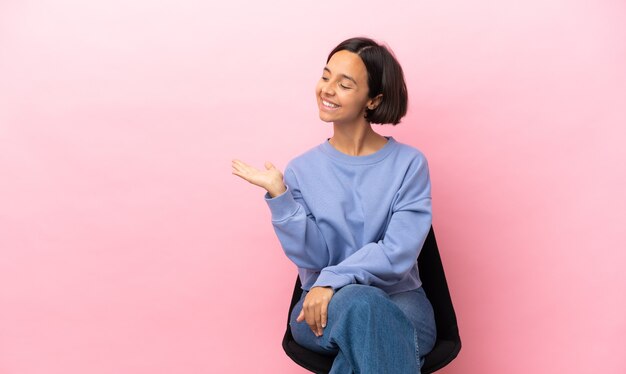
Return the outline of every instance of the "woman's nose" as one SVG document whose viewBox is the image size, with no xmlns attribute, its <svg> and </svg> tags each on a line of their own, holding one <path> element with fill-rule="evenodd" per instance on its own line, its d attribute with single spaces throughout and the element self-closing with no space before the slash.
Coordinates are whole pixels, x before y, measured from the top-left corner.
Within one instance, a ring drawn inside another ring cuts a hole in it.
<svg viewBox="0 0 626 374">
<path fill-rule="evenodd" d="M 332 88 L 329 84 L 324 84 L 322 87 L 322 91 L 323 93 L 328 95 L 331 96 L 334 94 L 334 90 Z"/>
</svg>

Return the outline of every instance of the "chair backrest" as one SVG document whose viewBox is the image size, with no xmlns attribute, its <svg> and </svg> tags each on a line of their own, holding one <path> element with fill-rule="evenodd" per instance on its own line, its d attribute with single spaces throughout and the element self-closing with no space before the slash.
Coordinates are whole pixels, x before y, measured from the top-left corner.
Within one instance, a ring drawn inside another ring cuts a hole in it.
<svg viewBox="0 0 626 374">
<path fill-rule="evenodd" d="M 437 341 L 432 351 L 426 355 L 424 364 L 420 373 L 431 373 L 440 369 L 450 363 L 458 354 L 461 348 L 461 343 L 457 320 L 446 279 L 433 228 L 432 225 L 428 234 L 417 261 L 419 273 L 423 288 L 434 309 L 437 331 Z"/>
<path fill-rule="evenodd" d="M 418 266 L 420 279 L 422 280 L 422 286 L 426 294 L 433 307 L 436 318 L 437 331 L 438 339 L 444 339 L 448 340 L 459 339 L 459 333 L 457 321 L 443 267 L 432 225 L 418 258 Z"/>
</svg>

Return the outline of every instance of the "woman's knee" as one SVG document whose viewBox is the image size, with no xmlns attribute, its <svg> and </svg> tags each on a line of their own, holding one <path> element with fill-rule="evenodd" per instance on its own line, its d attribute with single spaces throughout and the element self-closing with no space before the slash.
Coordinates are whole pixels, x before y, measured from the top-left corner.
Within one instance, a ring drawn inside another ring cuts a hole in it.
<svg viewBox="0 0 626 374">
<path fill-rule="evenodd" d="M 345 295 L 351 294 L 350 295 L 358 294 L 359 296 L 368 297 L 372 296 L 375 297 L 386 297 L 388 296 L 386 292 L 379 288 L 374 286 L 362 284 L 350 284 L 343 287 L 337 291 L 337 294 L 342 293 Z"/>
<path fill-rule="evenodd" d="M 389 297 L 386 292 L 381 289 L 374 286 L 359 284 L 350 284 L 339 289 L 331 299 L 331 303 L 342 308 L 349 306 L 369 306 L 377 304 L 377 301 L 389 301 Z"/>
</svg>

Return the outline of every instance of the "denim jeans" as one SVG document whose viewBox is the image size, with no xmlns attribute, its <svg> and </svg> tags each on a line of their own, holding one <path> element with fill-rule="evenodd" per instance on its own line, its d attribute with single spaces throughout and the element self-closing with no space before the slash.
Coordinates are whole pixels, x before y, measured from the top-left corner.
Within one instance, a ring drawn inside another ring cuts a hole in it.
<svg viewBox="0 0 626 374">
<path fill-rule="evenodd" d="M 295 321 L 302 308 L 307 291 L 303 291 L 301 298 L 294 308 L 290 317 L 290 328 L 295 341 L 302 346 L 316 352 L 329 355 L 336 354 L 330 374 L 373 373 L 377 374 L 390 373 L 419 373 L 425 355 L 432 350 L 436 339 L 436 330 L 433 309 L 422 288 L 390 295 L 377 287 L 359 284 L 351 284 L 338 289 L 328 304 L 327 324 L 321 336 L 316 337 L 304 320 L 300 322 Z"/>
</svg>

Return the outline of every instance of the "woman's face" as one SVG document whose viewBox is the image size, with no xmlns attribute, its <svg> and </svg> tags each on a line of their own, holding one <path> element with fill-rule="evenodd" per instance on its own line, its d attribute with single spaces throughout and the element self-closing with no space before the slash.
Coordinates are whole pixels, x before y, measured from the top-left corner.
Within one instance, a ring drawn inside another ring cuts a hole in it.
<svg viewBox="0 0 626 374">
<path fill-rule="evenodd" d="M 320 119 L 326 122 L 343 123 L 350 123 L 364 117 L 366 106 L 374 108 L 378 101 L 370 100 L 368 96 L 367 71 L 363 62 L 357 54 L 346 50 L 341 50 L 333 55 L 323 70 L 322 76 L 316 86 L 316 94 Z"/>
</svg>

